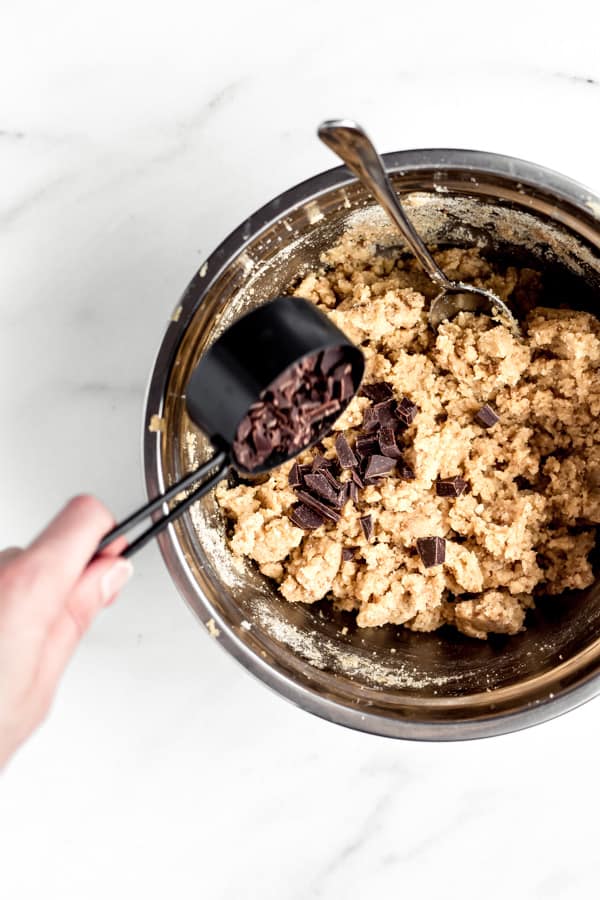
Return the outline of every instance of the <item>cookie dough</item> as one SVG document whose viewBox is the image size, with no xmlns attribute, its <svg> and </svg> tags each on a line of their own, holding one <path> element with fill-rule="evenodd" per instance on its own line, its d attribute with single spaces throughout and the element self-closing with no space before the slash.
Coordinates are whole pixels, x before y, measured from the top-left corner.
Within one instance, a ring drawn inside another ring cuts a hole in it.
<svg viewBox="0 0 600 900">
<path fill-rule="evenodd" d="M 369 627 L 393 623 L 417 631 L 432 631 L 448 623 L 473 638 L 486 638 L 489 633 L 515 634 L 523 629 L 526 611 L 537 593 L 554 595 L 588 586 L 594 581 L 589 556 L 600 520 L 600 434 L 596 424 L 600 409 L 600 323 L 588 313 L 539 307 L 543 286 L 535 271 L 510 267 L 498 272 L 474 249 L 448 249 L 435 254 L 438 263 L 452 279 L 469 281 L 528 308 L 521 340 L 487 317 L 464 314 L 441 326 L 436 336 L 427 324 L 426 310 L 435 290 L 413 261 L 377 246 L 357 233 L 349 233 L 322 257 L 322 268 L 306 276 L 293 292 L 316 303 L 364 351 L 367 365 L 365 383 L 388 382 L 397 401 L 407 398 L 419 410 L 402 435 L 402 457 L 415 476 L 411 481 L 392 474 L 366 486 L 345 503 L 338 522 L 327 521 L 311 532 L 294 526 L 289 515 L 298 498 L 288 481 L 291 463 L 280 467 L 261 483 L 219 486 L 216 498 L 231 523 L 230 546 L 233 553 L 254 560 L 263 574 L 276 581 L 282 594 L 289 602 L 312 603 L 327 597 L 339 609 L 355 611 L 358 626 Z M 336 461 L 335 441 L 341 431 L 353 447 L 371 400 L 362 394 L 354 398 L 319 452 Z M 417 540 L 433 536 L 445 538 L 445 562 L 426 567 L 417 549 Z M 458 477 L 468 484 L 459 496 L 438 496 L 436 481 Z M 500 420 L 489 428 L 476 415 L 488 403 Z M 298 457 L 301 464 L 310 464 L 318 451 L 310 450 Z M 359 519 L 371 516 L 369 538 Z M 344 468 L 336 475 L 343 483 L 351 478 Z"/>
</svg>

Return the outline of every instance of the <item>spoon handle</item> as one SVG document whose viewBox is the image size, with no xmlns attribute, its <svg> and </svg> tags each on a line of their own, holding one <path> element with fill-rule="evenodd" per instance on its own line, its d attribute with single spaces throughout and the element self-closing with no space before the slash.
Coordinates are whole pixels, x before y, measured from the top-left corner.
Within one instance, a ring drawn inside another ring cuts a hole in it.
<svg viewBox="0 0 600 900">
<path fill-rule="evenodd" d="M 341 119 L 325 121 L 318 128 L 318 136 L 329 148 L 339 156 L 350 170 L 375 197 L 379 203 L 394 221 L 416 257 L 433 282 L 445 289 L 454 287 L 436 263 L 405 213 L 400 201 L 389 180 L 382 160 L 368 136 L 358 124 L 351 120 Z"/>
</svg>

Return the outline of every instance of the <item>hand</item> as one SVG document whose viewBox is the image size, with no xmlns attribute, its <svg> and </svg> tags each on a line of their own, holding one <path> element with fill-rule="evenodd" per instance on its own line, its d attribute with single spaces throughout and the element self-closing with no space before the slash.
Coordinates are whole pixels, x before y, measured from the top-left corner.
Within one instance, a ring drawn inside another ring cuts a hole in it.
<svg viewBox="0 0 600 900">
<path fill-rule="evenodd" d="M 80 496 L 70 501 L 39 537 L 26 549 L 11 548 L 0 553 L 0 769 L 15 750 L 43 720 L 50 707 L 59 680 L 79 641 L 100 609 L 112 602 L 133 571 L 130 561 L 116 557 L 122 550 L 126 540 L 116 541 L 97 559 L 90 563 L 100 539 L 114 524 L 110 512 L 92 496 Z"/>
</svg>

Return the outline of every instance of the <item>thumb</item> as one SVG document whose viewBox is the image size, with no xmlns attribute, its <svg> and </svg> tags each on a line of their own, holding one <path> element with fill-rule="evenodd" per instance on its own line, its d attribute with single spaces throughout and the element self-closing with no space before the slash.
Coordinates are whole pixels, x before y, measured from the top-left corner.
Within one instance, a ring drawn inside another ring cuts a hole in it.
<svg viewBox="0 0 600 900">
<path fill-rule="evenodd" d="M 56 684 L 81 638 L 98 612 L 113 601 L 117 594 L 130 578 L 133 573 L 133 566 L 129 561 L 121 557 L 102 556 L 91 563 L 86 569 L 68 598 L 64 609 L 49 630 L 38 675 L 40 686 L 45 693 L 53 693 Z"/>
</svg>

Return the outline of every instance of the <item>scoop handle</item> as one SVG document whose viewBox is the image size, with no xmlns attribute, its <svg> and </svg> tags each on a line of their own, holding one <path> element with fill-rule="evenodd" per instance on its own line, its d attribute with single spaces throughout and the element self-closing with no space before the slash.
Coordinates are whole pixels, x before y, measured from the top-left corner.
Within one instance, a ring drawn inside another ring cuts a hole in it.
<svg viewBox="0 0 600 900">
<path fill-rule="evenodd" d="M 399 199 L 390 182 L 382 160 L 370 139 L 361 126 L 352 120 L 341 119 L 324 121 L 318 128 L 318 136 L 329 148 L 339 156 L 350 170 L 374 196 L 396 225 L 423 268 L 434 283 L 445 289 L 449 289 L 454 287 L 436 263 L 405 213 Z"/>
<path fill-rule="evenodd" d="M 202 480 L 191 492 L 157 520 L 124 549 L 120 555 L 127 558 L 133 555 L 212 488 L 227 474 L 231 460 L 228 450 L 218 450 L 213 457 L 192 472 L 185 475 L 165 492 L 138 509 L 107 533 L 98 546 L 95 556 L 97 556 L 117 538 L 125 534 L 158 509 L 162 507 L 181 492 L 186 490 Z"/>
</svg>

